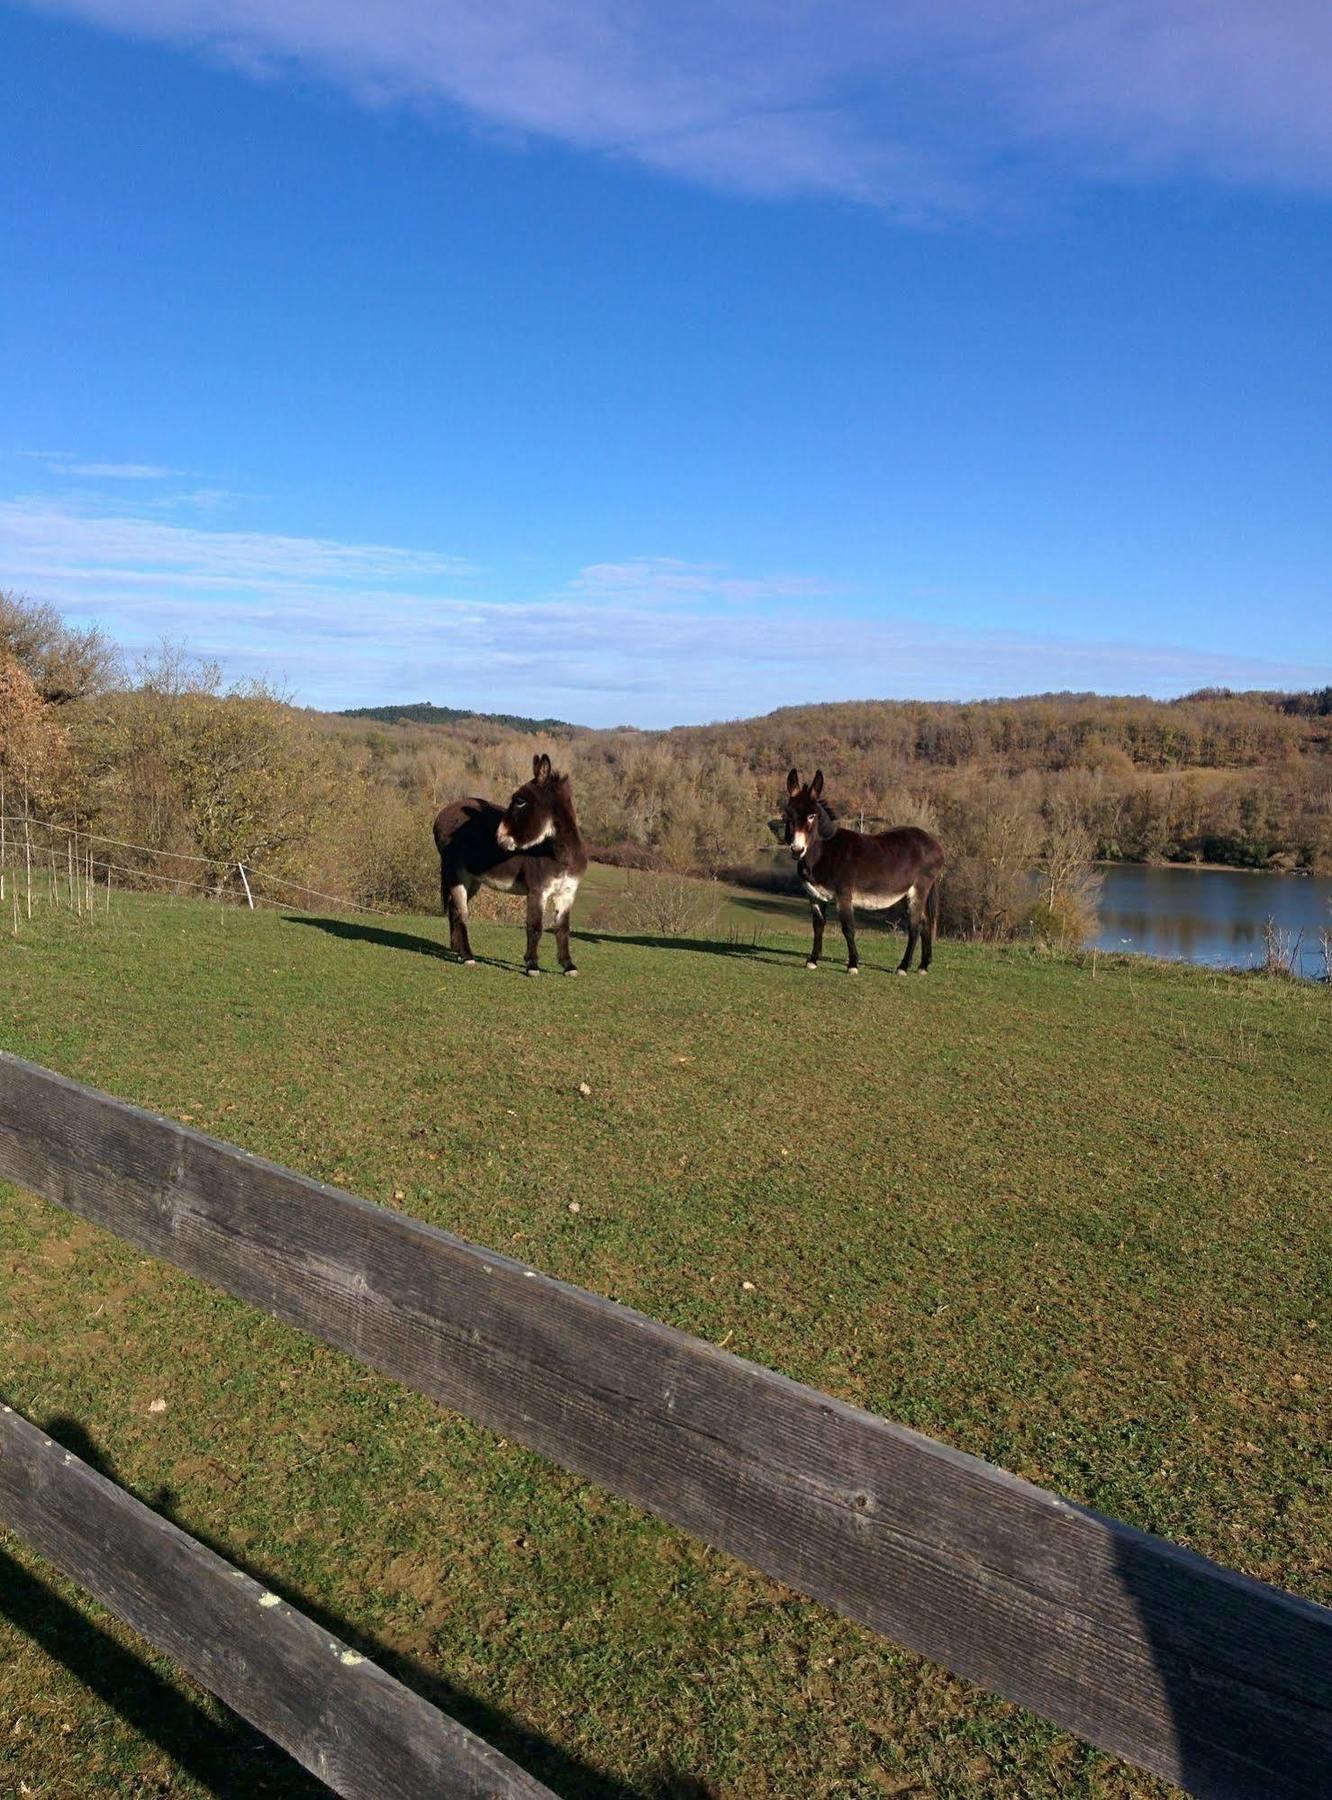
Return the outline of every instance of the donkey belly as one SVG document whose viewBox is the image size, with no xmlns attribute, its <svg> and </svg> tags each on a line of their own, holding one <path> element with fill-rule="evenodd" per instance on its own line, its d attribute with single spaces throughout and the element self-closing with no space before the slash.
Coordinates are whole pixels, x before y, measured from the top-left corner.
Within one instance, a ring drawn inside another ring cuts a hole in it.
<svg viewBox="0 0 1332 1800">
<path fill-rule="evenodd" d="M 520 879 L 517 873 L 501 865 L 495 869 L 478 877 L 482 884 L 501 892 L 510 893 L 520 889 Z"/>
<path fill-rule="evenodd" d="M 885 893 L 857 890 L 854 897 L 855 904 L 873 910 L 886 910 L 898 904 L 903 900 L 914 896 L 914 886 L 898 891 L 889 890 Z"/>
</svg>

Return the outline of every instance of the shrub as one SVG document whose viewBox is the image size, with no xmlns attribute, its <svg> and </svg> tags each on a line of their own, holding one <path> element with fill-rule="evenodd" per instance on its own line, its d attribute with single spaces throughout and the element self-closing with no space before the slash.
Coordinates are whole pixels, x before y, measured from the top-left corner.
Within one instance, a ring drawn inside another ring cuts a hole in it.
<svg viewBox="0 0 1332 1800">
<path fill-rule="evenodd" d="M 632 872 L 617 912 L 621 926 L 640 933 L 669 937 L 690 937 L 714 933 L 717 927 L 719 900 L 714 886 L 673 870 L 660 873 Z"/>
</svg>

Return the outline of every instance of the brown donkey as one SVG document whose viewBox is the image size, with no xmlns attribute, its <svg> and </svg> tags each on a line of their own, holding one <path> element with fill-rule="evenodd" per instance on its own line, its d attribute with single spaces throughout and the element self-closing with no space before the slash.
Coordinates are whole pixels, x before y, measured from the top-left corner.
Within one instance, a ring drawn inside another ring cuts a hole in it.
<svg viewBox="0 0 1332 1800">
<path fill-rule="evenodd" d="M 525 973 L 536 976 L 546 906 L 551 905 L 559 960 L 565 975 L 576 975 L 570 944 L 570 913 L 580 880 L 588 865 L 576 819 L 568 776 L 554 774 L 548 754 L 533 758 L 533 778 L 515 791 L 505 808 L 484 799 L 470 798 L 445 805 L 434 822 L 434 836 L 441 862 L 441 897 L 449 920 L 451 948 L 468 967 L 475 964 L 468 936 L 468 904 L 480 885 L 527 895 Z"/>
<path fill-rule="evenodd" d="M 835 902 L 848 949 L 847 973 L 858 974 L 854 908 L 886 909 L 906 900 L 909 937 L 897 974 L 907 974 L 919 939 L 921 946 L 919 973 L 929 969 L 938 917 L 939 882 L 944 866 L 944 852 L 936 838 L 919 827 L 905 826 L 870 835 L 838 826 L 823 798 L 823 772 L 817 770 L 812 782 L 802 786 L 796 768 L 787 777 L 788 797 L 784 811 L 785 839 L 796 859 L 798 876 L 811 902 L 814 938 L 807 968 L 816 969 L 821 952 L 828 903 Z"/>
</svg>

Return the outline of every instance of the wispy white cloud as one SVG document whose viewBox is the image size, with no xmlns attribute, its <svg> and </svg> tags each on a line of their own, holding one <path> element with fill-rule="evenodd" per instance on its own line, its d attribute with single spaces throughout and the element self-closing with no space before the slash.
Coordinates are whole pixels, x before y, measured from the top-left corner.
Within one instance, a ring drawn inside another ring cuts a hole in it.
<svg viewBox="0 0 1332 1800">
<path fill-rule="evenodd" d="M 461 558 L 389 546 L 347 544 L 335 540 L 240 531 L 205 530 L 132 515 L 99 515 L 38 498 L 0 501 L 0 555 L 13 581 L 58 579 L 82 584 L 86 591 L 114 588 L 164 586 L 180 592 L 263 589 L 275 593 L 303 587 L 359 585 L 465 575 L 472 567 Z"/>
<path fill-rule="evenodd" d="M 746 602 L 825 595 L 830 591 L 826 583 L 812 577 L 788 574 L 741 576 L 721 565 L 693 563 L 673 558 L 638 558 L 626 562 L 593 564 L 583 567 L 569 584 L 572 591 L 594 597 L 639 603 L 698 603 L 707 601 Z"/>
<path fill-rule="evenodd" d="M 138 505 L 142 511 L 151 512 L 215 514 L 228 511 L 243 502 L 255 500 L 256 495 L 218 486 L 170 492 L 141 499 Z"/>
<path fill-rule="evenodd" d="M 131 481 L 160 481 L 179 475 L 184 472 L 162 465 L 130 462 L 114 462 L 79 460 L 73 453 L 34 451 L 20 451 L 22 456 L 42 462 L 48 471 L 53 474 L 98 480 Z"/>
<path fill-rule="evenodd" d="M 926 0 L 730 0 L 722 7 L 684 0 L 383 0 L 369 8 L 360 0 L 29 0 L 32 5 L 210 53 L 254 74 L 313 69 L 370 104 L 442 102 L 486 124 L 645 164 L 672 175 L 746 193 L 847 195 L 919 219 L 992 208 L 1037 180 L 1130 180 L 1189 172 L 1229 182 L 1332 188 L 1332 116 L 1325 73 L 1332 62 L 1332 13 L 1323 0 L 982 0 L 950 5 Z"/>
<path fill-rule="evenodd" d="M 754 576 L 668 558 L 592 564 L 549 593 L 512 599 L 481 594 L 473 565 L 439 552 L 296 536 L 196 528 L 138 516 L 96 514 L 31 498 L 0 502 L 0 586 L 23 588 L 82 622 L 98 622 L 132 652 L 168 636 L 220 661 L 235 675 L 267 673 L 282 678 L 306 704 L 336 706 L 427 698 L 489 710 L 519 710 L 605 723 L 656 725 L 758 712 L 789 702 L 866 696 L 962 697 L 1063 688 L 1170 694 L 1203 684 L 1307 686 L 1332 680 L 1332 664 L 1304 665 L 1173 645 L 954 629 L 919 618 L 919 597 L 909 592 L 862 618 L 822 602 L 813 639 L 801 603 L 815 588 L 803 577 Z M 765 600 L 760 629 L 753 607 L 732 602 Z"/>
<path fill-rule="evenodd" d="M 51 465 L 54 472 L 73 476 L 100 480 L 159 481 L 174 476 L 182 472 L 160 465 L 121 463 L 76 463 Z"/>
<path fill-rule="evenodd" d="M 214 483 L 187 488 L 174 485 L 175 481 L 188 475 L 201 480 L 197 472 L 185 471 L 164 464 L 90 460 L 72 452 L 23 449 L 16 454 L 25 461 L 39 463 L 47 474 L 57 477 L 58 506 L 66 510 L 98 510 L 108 503 L 101 487 L 80 488 L 72 484 L 79 480 L 99 483 L 108 480 L 129 484 L 123 498 L 117 495 L 117 504 L 127 511 L 140 516 L 167 513 L 219 514 L 257 496 Z"/>
</svg>

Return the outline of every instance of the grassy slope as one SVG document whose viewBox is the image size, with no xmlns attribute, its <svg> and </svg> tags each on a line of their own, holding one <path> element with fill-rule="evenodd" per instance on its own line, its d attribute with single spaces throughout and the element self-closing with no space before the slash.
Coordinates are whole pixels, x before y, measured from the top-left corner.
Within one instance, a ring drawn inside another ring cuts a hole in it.
<svg viewBox="0 0 1332 1800">
<path fill-rule="evenodd" d="M 887 979 L 898 945 L 866 932 L 858 985 L 833 965 L 812 977 L 790 936 L 706 949 L 586 941 L 580 982 L 518 980 L 519 931 L 479 924 L 475 972 L 439 959 L 439 921 L 319 921 L 126 899 L 94 926 L 40 920 L 1 950 L 0 1041 L 6 1047 L 524 1258 L 1264 1577 L 1328 1600 L 1327 1330 L 1331 1008 L 1325 991 L 1125 962 L 1088 968 L 947 943 L 927 980 Z M 124 1482 L 419 1683 L 571 1796 L 1156 1795 L 1159 1788 L 288 1330 L 24 1196 L 0 1188 L 0 1387 L 29 1417 L 74 1420 Z M 13 1543 L 0 1537 L 0 1784 L 51 1794 L 307 1793 L 309 1784 Z"/>
</svg>

